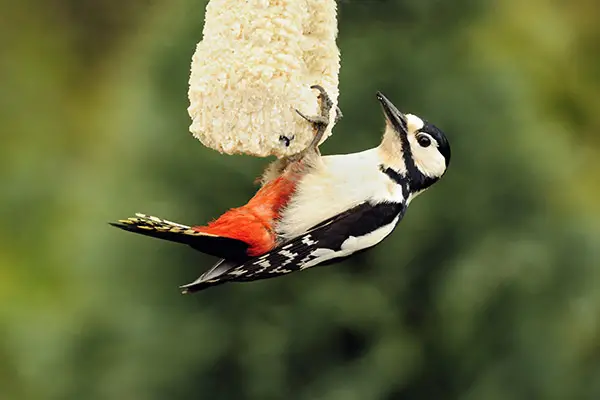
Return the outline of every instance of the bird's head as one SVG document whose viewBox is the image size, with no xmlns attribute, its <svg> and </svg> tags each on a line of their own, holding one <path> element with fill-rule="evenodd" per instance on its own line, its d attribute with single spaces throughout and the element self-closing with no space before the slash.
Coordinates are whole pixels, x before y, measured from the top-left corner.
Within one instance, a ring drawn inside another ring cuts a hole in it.
<svg viewBox="0 0 600 400">
<path fill-rule="evenodd" d="M 446 171 L 450 162 L 451 154 L 449 142 L 441 130 L 424 120 L 414 115 L 402 113 L 379 91 L 377 97 L 382 106 L 386 121 L 386 126 L 384 136 L 380 148 L 384 168 L 389 168 L 407 180 L 411 192 L 416 194 L 426 189 L 442 177 Z"/>
</svg>

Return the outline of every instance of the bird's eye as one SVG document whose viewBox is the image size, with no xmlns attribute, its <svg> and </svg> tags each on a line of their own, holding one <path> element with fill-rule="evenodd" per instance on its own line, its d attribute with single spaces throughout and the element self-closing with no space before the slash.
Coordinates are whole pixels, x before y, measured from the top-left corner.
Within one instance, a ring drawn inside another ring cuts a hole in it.
<svg viewBox="0 0 600 400">
<path fill-rule="evenodd" d="M 423 147 L 428 147 L 431 143 L 431 141 L 429 137 L 425 135 L 419 135 L 417 138 L 417 140 L 420 146 Z"/>
</svg>

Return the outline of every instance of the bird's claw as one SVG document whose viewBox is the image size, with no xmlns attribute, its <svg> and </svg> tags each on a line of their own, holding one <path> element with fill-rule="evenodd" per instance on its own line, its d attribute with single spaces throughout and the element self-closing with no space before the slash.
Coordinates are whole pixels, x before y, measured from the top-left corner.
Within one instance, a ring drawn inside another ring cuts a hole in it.
<svg viewBox="0 0 600 400">
<path fill-rule="evenodd" d="M 334 121 L 334 125 L 338 122 L 340 121 L 343 116 L 343 114 L 339 106 L 336 106 L 336 115 Z"/>
<path fill-rule="evenodd" d="M 321 115 L 326 116 L 324 115 L 329 116 L 329 113 L 333 105 L 333 102 L 329 96 L 324 88 L 320 85 L 313 85 L 310 89 L 315 89 L 319 91 L 319 98 L 321 101 Z"/>
<path fill-rule="evenodd" d="M 320 85 L 314 85 L 310 87 L 319 91 L 318 99 L 320 100 L 320 115 L 314 116 L 309 116 L 296 109 L 295 111 L 304 119 L 313 125 L 315 131 L 315 135 L 309 145 L 302 151 L 287 157 L 285 164 L 288 165 L 289 163 L 297 161 L 301 159 L 310 151 L 314 151 L 318 154 L 319 152 L 318 147 L 326 130 L 330 123 L 330 113 L 333 106 L 333 102 L 324 88 Z M 341 118 L 342 114 L 340 109 L 336 106 L 336 116 L 334 121 L 334 125 Z"/>
<path fill-rule="evenodd" d="M 315 131 L 315 135 L 312 141 L 304 150 L 278 160 L 270 166 L 267 170 L 274 170 L 279 175 L 291 164 L 301 160 L 309 153 L 314 151 L 317 155 L 320 153 L 318 147 L 330 122 L 330 112 L 333 106 L 333 102 L 323 87 L 319 85 L 313 85 L 310 89 L 315 89 L 319 91 L 318 99 L 320 100 L 320 111 L 321 115 L 315 116 L 308 116 L 296 109 L 299 116 L 311 123 Z M 281 135 L 278 139 L 288 148 L 294 136 L 289 137 Z M 342 111 L 336 106 L 336 116 L 333 124 L 337 123 L 342 116 Z M 264 183 L 267 175 L 263 175 L 263 181 Z"/>
<path fill-rule="evenodd" d="M 318 99 L 320 100 L 320 115 L 314 116 L 308 116 L 296 109 L 296 112 L 303 118 L 312 124 L 315 128 L 318 134 L 321 129 L 324 131 L 329 123 L 330 119 L 330 111 L 333 106 L 333 102 L 329 96 L 324 88 L 320 85 L 312 85 L 310 89 L 315 89 L 319 91 Z"/>
<path fill-rule="evenodd" d="M 317 129 L 319 129 L 322 125 L 327 126 L 329 122 L 330 121 L 323 116 L 307 116 L 297 109 L 295 111 L 303 118 L 312 124 Z"/>
<path fill-rule="evenodd" d="M 315 89 L 319 91 L 320 109 L 320 115 L 316 116 L 308 116 L 297 110 L 296 111 L 300 116 L 312 124 L 316 131 L 313 139 L 306 149 L 297 156 L 301 157 L 308 151 L 312 149 L 318 150 L 318 146 L 321 141 L 330 122 L 330 112 L 333 106 L 333 102 L 324 88 L 320 85 L 313 85 L 310 89 Z M 341 112 L 336 109 L 336 120 L 341 113 Z"/>
</svg>

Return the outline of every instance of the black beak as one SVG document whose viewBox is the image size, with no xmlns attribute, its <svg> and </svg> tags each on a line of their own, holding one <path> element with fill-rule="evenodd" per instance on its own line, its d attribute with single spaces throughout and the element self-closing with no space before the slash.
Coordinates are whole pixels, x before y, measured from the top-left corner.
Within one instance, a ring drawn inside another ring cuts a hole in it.
<svg viewBox="0 0 600 400">
<path fill-rule="evenodd" d="M 397 132 L 407 133 L 407 124 L 405 115 L 400 112 L 391 101 L 384 96 L 381 92 L 377 92 L 377 98 L 380 102 L 387 120 Z"/>
</svg>

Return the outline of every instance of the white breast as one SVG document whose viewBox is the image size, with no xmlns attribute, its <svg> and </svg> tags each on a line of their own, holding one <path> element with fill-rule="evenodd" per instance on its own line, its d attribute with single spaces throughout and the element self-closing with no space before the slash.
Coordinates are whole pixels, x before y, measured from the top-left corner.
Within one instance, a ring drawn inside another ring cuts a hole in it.
<svg viewBox="0 0 600 400">
<path fill-rule="evenodd" d="M 389 201 L 399 202 L 403 201 L 401 188 L 379 170 L 380 161 L 378 149 L 374 148 L 363 152 L 344 155 L 323 156 L 318 162 L 313 171 L 301 179 L 294 195 L 283 212 L 277 227 L 278 233 L 285 238 L 292 238 L 298 236 L 319 223 L 343 212 L 368 200 L 374 203 Z"/>
</svg>

